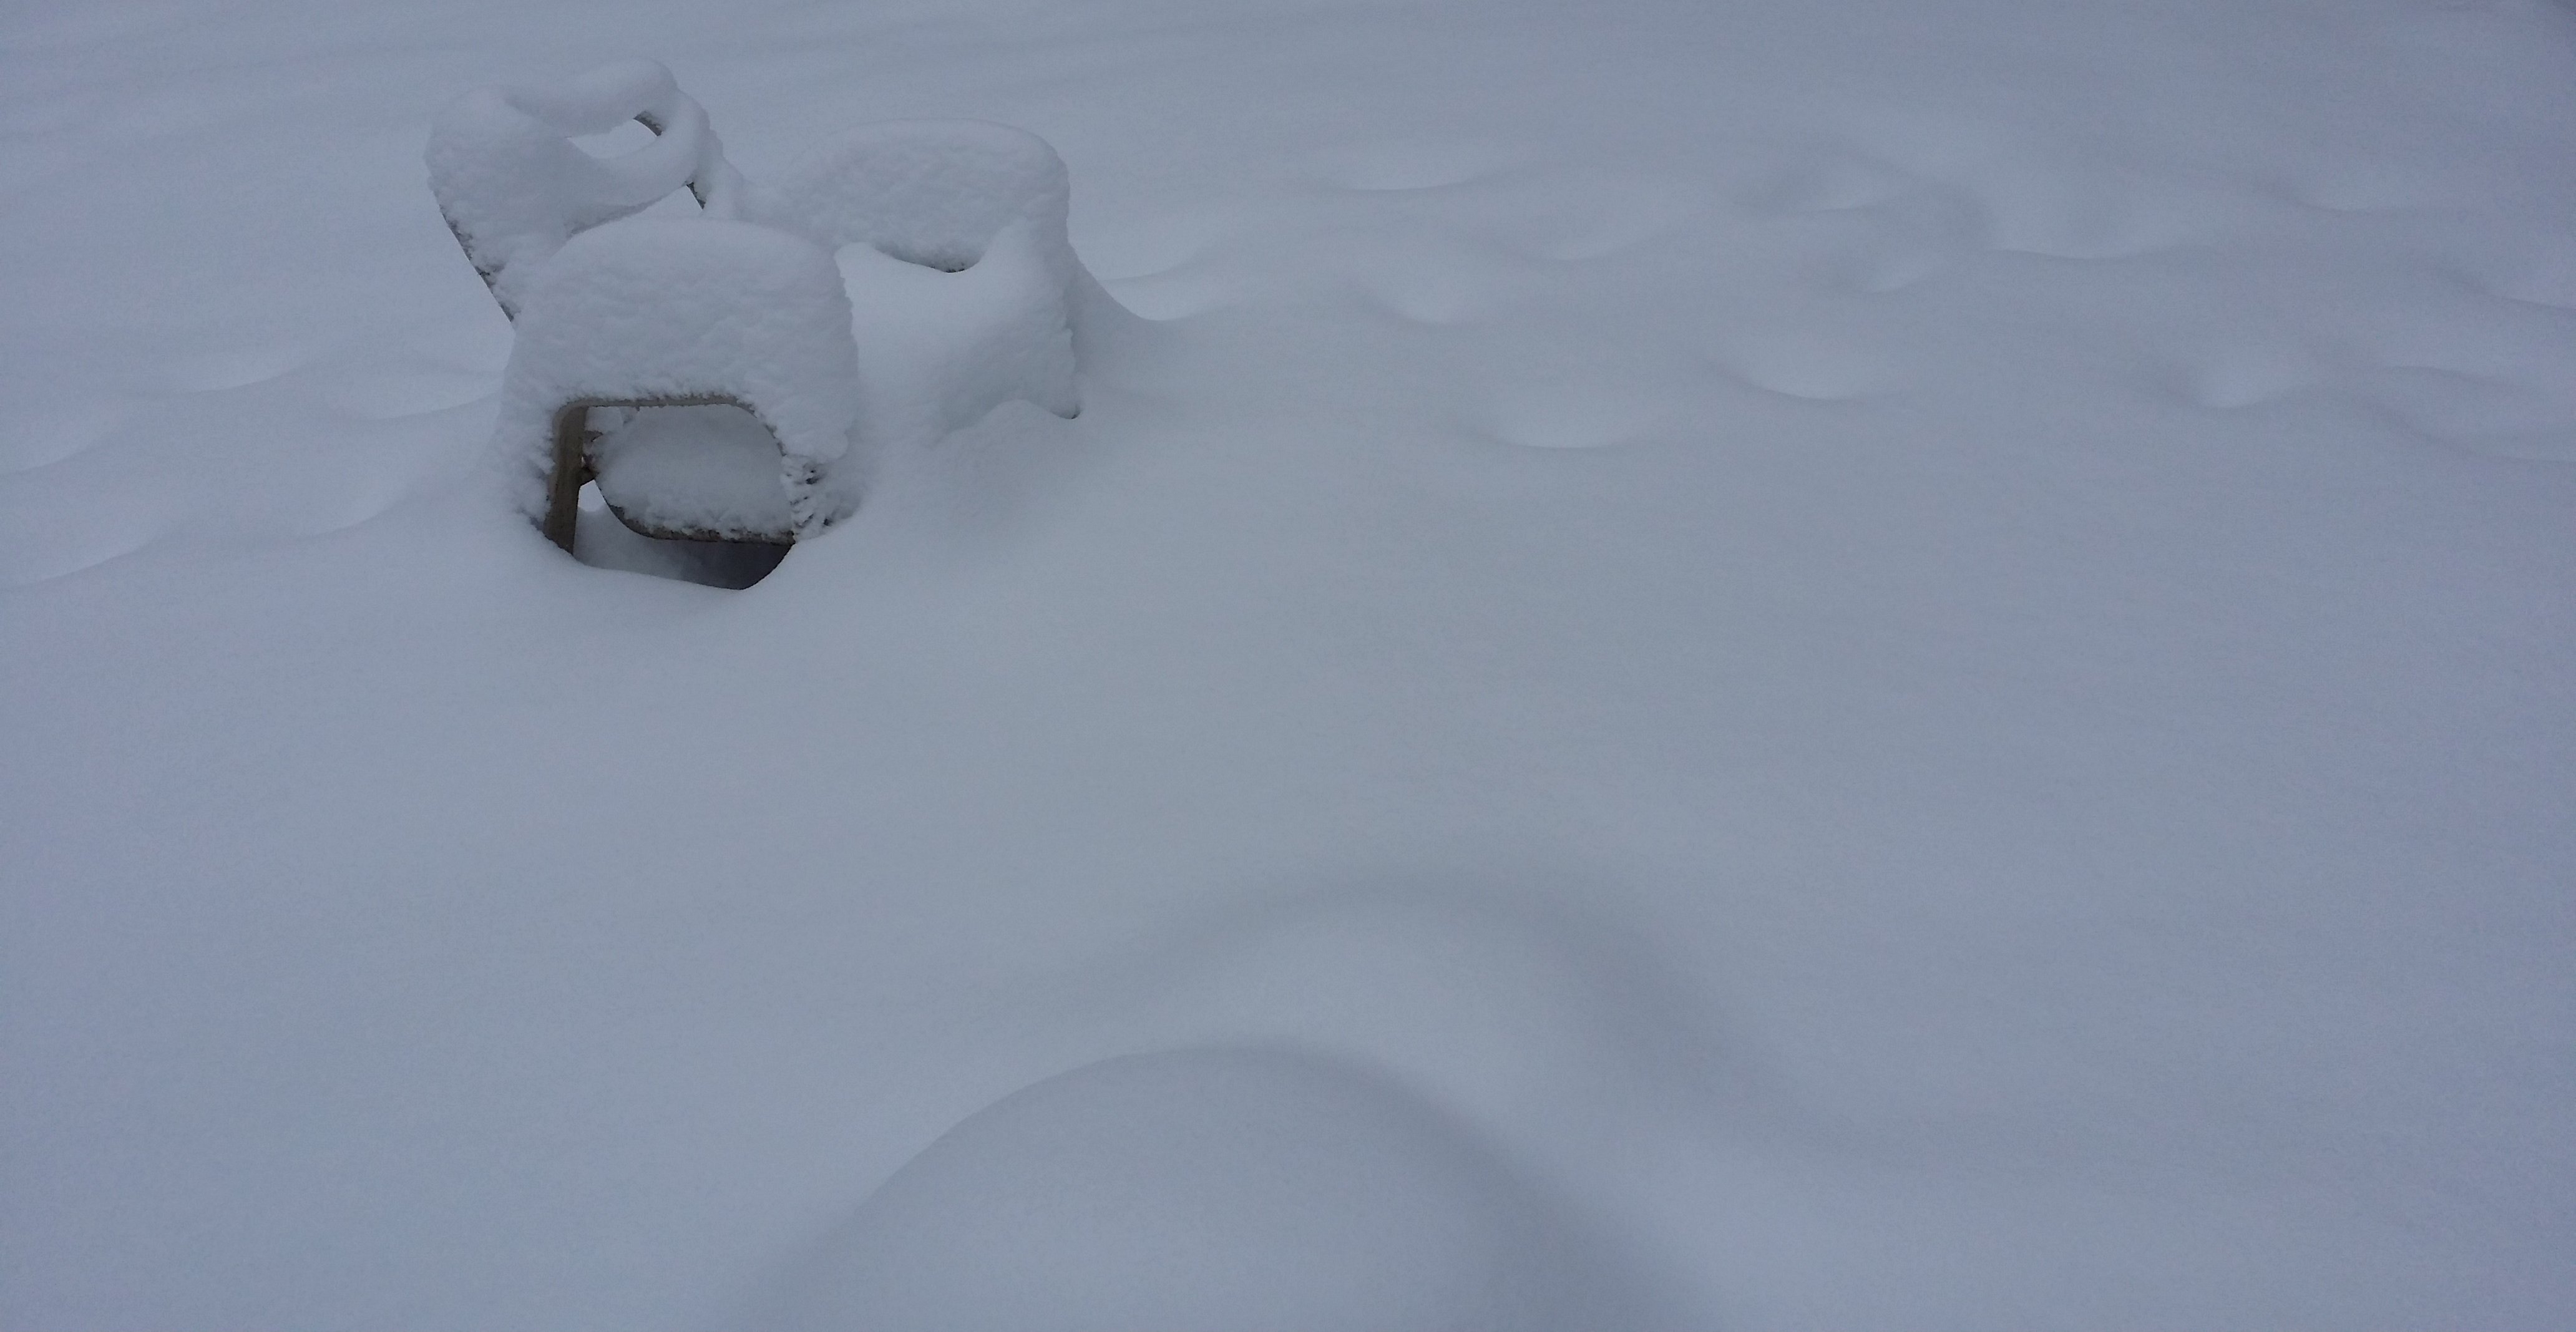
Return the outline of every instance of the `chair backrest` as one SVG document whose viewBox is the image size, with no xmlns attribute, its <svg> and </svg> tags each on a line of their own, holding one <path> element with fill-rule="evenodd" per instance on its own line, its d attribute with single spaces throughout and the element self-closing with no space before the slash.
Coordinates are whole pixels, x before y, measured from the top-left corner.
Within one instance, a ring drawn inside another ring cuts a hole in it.
<svg viewBox="0 0 2576 1332">
<path fill-rule="evenodd" d="M 581 416 L 591 407 L 729 403 L 750 411 L 780 446 L 779 473 L 797 539 L 812 535 L 856 505 L 857 469 L 835 466 L 850 449 L 861 398 L 849 303 L 830 252 L 786 230 L 738 221 L 640 218 L 587 231 L 537 269 L 504 375 L 494 441 L 509 465 L 521 508 L 560 543 L 570 543 L 571 505 L 587 469 Z"/>
<path fill-rule="evenodd" d="M 507 316 L 517 319 L 534 269 L 580 232 L 639 211 L 686 186 L 709 216 L 737 217 L 748 189 L 728 162 L 701 106 L 679 90 L 669 70 L 655 61 L 631 60 L 600 66 L 553 90 L 495 86 L 468 93 L 448 105 L 436 118 L 426 156 L 433 192 L 449 227 Z M 609 132 L 632 119 L 656 133 L 654 142 L 616 158 L 597 157 L 571 141 L 574 136 Z"/>
<path fill-rule="evenodd" d="M 1020 129 L 972 120 L 899 120 L 866 125 L 842 133 L 806 155 L 752 203 L 756 219 L 796 231 L 830 248 L 862 242 L 907 262 L 958 272 L 977 263 L 997 235 L 1015 223 L 1026 223 L 1045 249 L 1070 251 L 1064 242 L 1070 189 L 1065 163 L 1043 139 Z"/>
<path fill-rule="evenodd" d="M 899 355 L 867 336 L 871 426 L 886 440 L 926 432 L 930 438 L 971 422 L 1002 401 L 1022 398 L 1067 418 L 1079 412 L 1076 347 L 1081 299 L 1095 288 L 1067 240 L 1069 181 L 1066 164 L 1042 138 L 1020 129 L 972 120 L 899 120 L 855 127 L 826 141 L 750 197 L 751 216 L 835 250 L 863 244 L 895 260 L 960 274 L 947 288 L 970 318 L 927 320 L 949 343 L 945 355 L 923 356 L 919 338 L 906 334 Z M 862 323 L 883 330 L 887 321 L 872 310 L 864 265 L 845 267 Z M 908 309 L 904 293 L 922 288 L 897 282 L 893 308 Z"/>
</svg>

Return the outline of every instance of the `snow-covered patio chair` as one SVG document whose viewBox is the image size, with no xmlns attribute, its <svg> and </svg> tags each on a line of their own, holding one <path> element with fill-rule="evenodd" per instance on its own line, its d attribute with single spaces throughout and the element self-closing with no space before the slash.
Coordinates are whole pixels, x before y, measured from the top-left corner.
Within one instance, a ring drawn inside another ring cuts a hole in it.
<svg viewBox="0 0 2576 1332">
<path fill-rule="evenodd" d="M 495 439 L 519 479 L 520 502 L 554 542 L 571 551 L 581 488 L 592 479 L 623 524 L 650 537 L 789 543 L 812 535 L 856 506 L 863 462 L 852 446 L 931 439 L 1014 397 L 1068 416 L 1076 413 L 1075 324 L 1092 285 L 1066 241 L 1067 176 L 1060 158 L 1035 135 L 974 121 L 910 121 L 863 127 L 825 144 L 771 189 L 748 184 L 727 161 L 703 111 L 658 63 L 631 61 L 597 68 L 556 92 L 492 87 L 462 97 L 439 116 L 428 154 L 434 193 L 455 237 L 517 328 Z M 632 120 L 655 131 L 655 141 L 621 157 L 599 158 L 571 141 Z M 700 217 L 632 217 L 685 186 L 699 202 Z M 886 269 L 940 270 L 928 286 Z"/>
<path fill-rule="evenodd" d="M 656 62 L 630 59 L 597 67 L 556 90 L 493 86 L 467 93 L 447 105 L 436 118 L 426 156 L 434 195 L 450 230 L 509 318 L 517 319 L 536 268 L 579 232 L 633 214 L 687 186 L 711 217 L 735 217 L 746 190 L 728 162 L 702 108 L 678 88 L 669 70 Z M 571 140 L 614 131 L 632 120 L 655 134 L 654 142 L 620 157 L 600 158 Z"/>
<path fill-rule="evenodd" d="M 840 251 L 861 341 L 869 423 L 878 443 L 932 437 L 971 422 L 1004 400 L 1023 399 L 1066 417 L 1077 414 L 1076 341 L 1082 306 L 1091 282 L 1067 240 L 1069 173 L 1054 150 L 1034 134 L 1001 125 L 963 120 L 911 120 L 862 125 L 816 148 L 776 184 L 750 195 L 757 216 Z"/>
<path fill-rule="evenodd" d="M 523 502 L 551 540 L 571 551 L 581 485 L 594 477 L 610 510 L 629 527 L 651 537 L 785 544 L 811 536 L 855 505 L 855 474 L 836 468 L 851 447 L 860 399 L 849 306 L 831 254 L 799 235 L 751 223 L 698 218 L 637 218 L 584 232 L 564 245 L 529 283 L 504 384 L 495 440 L 518 467 Z"/>
</svg>

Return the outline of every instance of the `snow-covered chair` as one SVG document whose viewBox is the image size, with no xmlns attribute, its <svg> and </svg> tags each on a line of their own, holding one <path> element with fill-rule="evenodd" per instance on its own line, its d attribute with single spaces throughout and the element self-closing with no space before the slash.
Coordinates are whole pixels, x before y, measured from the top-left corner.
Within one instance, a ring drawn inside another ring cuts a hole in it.
<svg viewBox="0 0 2576 1332">
<path fill-rule="evenodd" d="M 636 213 L 687 186 L 711 217 L 736 217 L 746 189 L 727 161 L 702 107 L 679 90 L 669 70 L 656 62 L 630 59 L 597 67 L 555 90 L 492 86 L 457 97 L 437 116 L 425 156 L 435 197 L 449 228 L 507 316 L 517 319 L 536 268 L 579 232 Z M 596 157 L 571 141 L 573 137 L 606 133 L 638 121 L 655 134 L 654 142 L 617 158 Z"/>
<path fill-rule="evenodd" d="M 806 235 L 835 250 L 865 245 L 841 263 L 856 309 L 873 432 L 882 442 L 936 435 L 971 422 L 1004 400 L 1025 399 L 1065 417 L 1079 412 L 1074 336 L 1090 281 L 1067 240 L 1069 173 L 1054 150 L 1036 135 L 1002 125 L 962 120 L 910 120 L 869 124 L 843 133 L 796 163 L 774 187 L 754 191 L 750 203 L 761 219 Z M 878 256 L 918 267 L 912 274 L 870 260 Z M 919 268 L 951 275 L 929 279 Z"/>
<path fill-rule="evenodd" d="M 934 438 L 1013 397 L 1074 415 L 1076 323 L 1094 285 L 1066 241 L 1067 175 L 1059 157 L 1033 134 L 974 121 L 909 121 L 863 127 L 825 144 L 771 189 L 748 184 L 727 161 L 704 113 L 657 63 L 633 60 L 593 70 L 558 92 L 491 87 L 461 98 L 440 115 L 428 153 L 433 189 L 453 233 L 516 327 L 495 444 L 513 463 L 522 505 L 553 541 L 570 551 L 582 485 L 593 479 L 618 519 L 645 536 L 785 543 L 811 536 L 856 506 L 864 446 Z M 656 131 L 654 142 L 619 158 L 598 158 L 571 141 L 632 119 Z M 632 217 L 685 185 L 699 202 L 702 217 Z"/>
<path fill-rule="evenodd" d="M 855 505 L 855 475 L 835 468 L 850 448 L 860 400 L 850 310 L 831 253 L 793 233 L 746 222 L 689 218 L 637 218 L 583 232 L 562 246 L 529 283 L 503 388 L 495 435 L 506 456 L 518 459 L 523 502 L 553 541 L 571 550 L 580 488 L 591 477 L 618 518 L 639 533 L 666 538 L 790 543 L 813 534 Z M 599 408 L 616 410 L 608 431 L 592 430 Z"/>
</svg>

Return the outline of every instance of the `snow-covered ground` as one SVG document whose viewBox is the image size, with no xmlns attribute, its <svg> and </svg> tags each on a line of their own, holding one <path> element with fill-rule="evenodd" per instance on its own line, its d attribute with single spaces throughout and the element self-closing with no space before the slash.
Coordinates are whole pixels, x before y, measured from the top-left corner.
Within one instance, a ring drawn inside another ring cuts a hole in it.
<svg viewBox="0 0 2576 1332">
<path fill-rule="evenodd" d="M 0 1326 L 31 1328 L 630 1328 L 699 1326 L 2568 1327 L 2576 1313 L 2576 14 L 2546 0 L 1598 0 L 1594 3 L 1038 0 L 444 2 L 14 0 L 0 20 Z M 1071 164 L 1075 249 L 1129 311 L 1086 366 L 1078 420 L 1011 403 L 935 448 L 890 450 L 860 513 L 739 593 L 576 564 L 497 498 L 483 459 L 511 334 L 431 205 L 420 148 L 448 98 L 634 54 L 668 61 L 755 180 L 841 125 L 895 116 L 975 116 L 1037 131 Z"/>
</svg>

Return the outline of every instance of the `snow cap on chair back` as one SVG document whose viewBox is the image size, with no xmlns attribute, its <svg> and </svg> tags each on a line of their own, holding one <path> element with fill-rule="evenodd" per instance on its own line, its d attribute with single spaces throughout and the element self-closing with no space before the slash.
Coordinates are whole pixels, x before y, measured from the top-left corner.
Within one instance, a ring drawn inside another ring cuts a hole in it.
<svg viewBox="0 0 2576 1332">
<path fill-rule="evenodd" d="M 723 396 L 746 404 L 779 440 L 785 476 L 819 478 L 819 521 L 828 521 L 855 503 L 856 472 L 833 466 L 848 450 L 860 403 L 849 304 L 831 253 L 802 237 L 755 224 L 694 218 L 632 218 L 588 231 L 568 241 L 531 282 L 505 377 L 495 439 L 522 507 L 534 518 L 545 513 L 554 413 L 566 403 L 587 399 L 617 401 Z"/>
<path fill-rule="evenodd" d="M 976 264 L 996 235 L 1015 223 L 1028 223 L 1034 236 L 1044 238 L 1051 268 L 1071 264 L 1071 251 L 1064 241 L 1070 191 L 1066 166 L 1046 141 L 1021 129 L 972 120 L 913 120 L 876 123 L 845 131 L 806 155 L 760 200 L 761 218 L 836 247 L 860 241 L 908 262 L 955 270 Z"/>
<path fill-rule="evenodd" d="M 755 197 L 757 219 L 790 229 L 835 249 L 861 243 L 903 262 L 968 273 L 950 285 L 951 293 L 992 313 L 951 347 L 938 372 L 920 376 L 919 358 L 907 357 L 906 383 L 884 385 L 870 411 L 902 418 L 904 402 L 929 411 L 908 422 L 880 419 L 875 427 L 890 438 L 925 430 L 933 436 L 973 421 L 1001 401 L 1019 397 L 1066 417 L 1079 411 L 1076 347 L 1081 300 L 1096 288 L 1067 241 L 1068 175 L 1062 159 L 1044 140 L 1023 130 L 972 120 L 903 120 L 856 127 L 823 143 Z"/>
<path fill-rule="evenodd" d="M 703 109 L 678 89 L 668 68 L 651 60 L 627 60 L 598 67 L 554 90 L 491 86 L 461 96 L 438 114 L 426 153 L 434 195 L 452 230 L 508 315 L 517 317 L 533 267 L 586 228 L 635 213 L 685 186 L 693 188 L 711 216 L 730 217 L 739 206 L 743 185 L 724 157 Z M 633 119 L 645 122 L 659 135 L 652 143 L 615 158 L 597 158 L 571 141 L 571 136 L 608 132 Z"/>
</svg>

